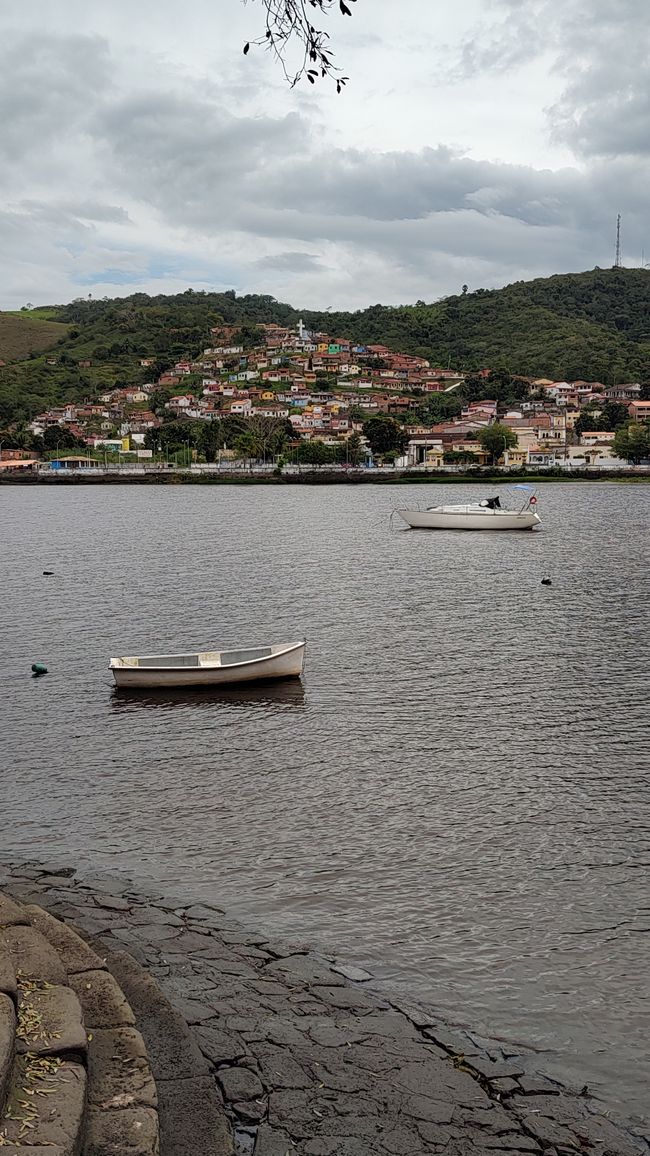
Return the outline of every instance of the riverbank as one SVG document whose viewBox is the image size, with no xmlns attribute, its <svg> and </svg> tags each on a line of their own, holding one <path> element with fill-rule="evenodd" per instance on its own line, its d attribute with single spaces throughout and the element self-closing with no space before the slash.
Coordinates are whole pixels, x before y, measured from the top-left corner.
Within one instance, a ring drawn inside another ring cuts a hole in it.
<svg viewBox="0 0 650 1156">
<path fill-rule="evenodd" d="M 14 920 L 48 930 L 37 909 L 44 909 L 88 940 L 127 998 L 137 1021 L 127 1030 L 141 1033 L 157 1094 L 162 1156 L 199 1156 L 247 1156 L 405 1156 L 444 1151 L 447 1156 L 492 1156 L 500 1152 L 543 1152 L 547 1156 L 590 1151 L 601 1156 L 632 1156 L 650 1150 L 641 1129 L 615 1127 L 586 1089 L 570 1090 L 535 1072 L 536 1055 L 446 1024 L 435 1011 L 375 992 L 369 973 L 334 958 L 315 955 L 306 945 L 281 942 L 250 932 L 214 903 L 193 903 L 190 894 L 166 895 L 158 888 L 140 886 L 125 877 L 90 875 L 78 879 L 74 868 L 53 864 L 1 862 L 0 888 L 22 906 Z M 82 1007 L 85 974 L 97 977 L 97 961 L 80 962 L 77 950 L 74 966 Z M 127 1148 L 135 1156 L 146 1149 Z"/>
<path fill-rule="evenodd" d="M 477 468 L 464 473 L 440 471 L 398 471 L 390 469 L 362 470 L 306 469 L 292 472 L 258 471 L 210 471 L 206 469 L 164 469 L 117 467 L 108 470 L 96 469 L 12 472 L 0 474 L 0 485 L 42 485 L 46 486 L 135 484 L 154 485 L 310 485 L 425 484 L 481 484 L 490 485 L 524 483 L 538 485 L 562 482 L 605 482 L 650 483 L 650 470 L 609 471 L 601 470 L 524 472 Z"/>
</svg>

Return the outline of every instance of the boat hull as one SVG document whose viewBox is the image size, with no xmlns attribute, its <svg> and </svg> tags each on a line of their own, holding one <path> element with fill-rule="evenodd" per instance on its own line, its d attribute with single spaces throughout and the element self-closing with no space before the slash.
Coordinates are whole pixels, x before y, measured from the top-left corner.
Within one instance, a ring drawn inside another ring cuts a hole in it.
<svg viewBox="0 0 650 1156">
<path fill-rule="evenodd" d="M 398 512 L 411 528 L 420 529 L 446 529 L 491 531 L 502 530 L 531 530 L 542 521 L 537 514 L 529 510 L 518 513 L 501 510 L 487 510 L 483 512 L 447 512 L 443 510 L 399 510 Z"/>
<path fill-rule="evenodd" d="M 278 679 L 299 678 L 303 669 L 306 644 L 302 643 L 265 658 L 223 666 L 217 665 L 164 667 L 144 666 L 119 666 L 112 663 L 110 667 L 117 687 L 133 689 L 140 688 L 171 688 L 223 686 L 249 682 Z"/>
</svg>

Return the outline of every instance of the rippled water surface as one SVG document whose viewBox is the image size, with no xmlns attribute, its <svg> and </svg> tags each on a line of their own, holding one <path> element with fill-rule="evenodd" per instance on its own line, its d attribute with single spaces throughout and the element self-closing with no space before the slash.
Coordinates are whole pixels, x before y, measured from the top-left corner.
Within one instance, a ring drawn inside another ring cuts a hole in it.
<svg viewBox="0 0 650 1156">
<path fill-rule="evenodd" d="M 0 798 L 2 850 L 148 876 L 194 895 L 220 899 L 253 925 L 334 947 L 365 964 L 386 982 L 433 1002 L 453 1020 L 541 1049 L 540 1067 L 597 1090 L 627 1114 L 646 1112 L 650 1024 L 650 764 L 648 745 L 648 501 L 646 486 L 557 484 L 540 491 L 541 532 L 519 534 L 390 532 L 392 503 L 460 501 L 479 492 L 463 486 L 213 487 L 5 487 L 0 490 L 0 705 L 2 718 Z M 156 697 L 120 697 L 112 690 L 106 665 L 108 655 L 296 639 L 305 633 L 309 646 L 304 685 Z M 36 681 L 29 676 L 32 661 L 46 661 L 51 673 Z"/>
</svg>

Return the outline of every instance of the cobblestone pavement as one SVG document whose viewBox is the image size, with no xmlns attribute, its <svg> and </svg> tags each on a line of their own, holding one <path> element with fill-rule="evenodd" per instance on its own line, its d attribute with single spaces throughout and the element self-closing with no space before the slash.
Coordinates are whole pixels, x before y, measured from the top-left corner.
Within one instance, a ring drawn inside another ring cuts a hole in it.
<svg viewBox="0 0 650 1156">
<path fill-rule="evenodd" d="M 648 1151 L 647 1138 L 616 1128 L 590 1099 L 565 1091 L 552 1081 L 529 1073 L 529 1064 L 502 1045 L 481 1045 L 469 1033 L 451 1029 L 431 1013 L 372 993 L 372 978 L 359 969 L 320 958 L 301 945 L 277 942 L 246 930 L 215 905 L 183 903 L 182 899 L 155 891 L 147 897 L 128 880 L 92 875 L 77 879 L 73 870 L 49 865 L 0 865 L 0 887 L 23 903 L 38 904 L 71 924 L 105 957 L 128 995 L 120 970 L 124 951 L 146 969 L 189 1026 L 207 1062 L 206 1071 L 221 1092 L 238 1156 L 405 1156 L 442 1152 L 449 1156 L 494 1156 L 499 1153 L 543 1152 L 548 1156 L 579 1152 L 602 1156 L 633 1156 Z M 201 1145 L 195 1156 L 218 1150 Z M 148 1047 L 147 1023 L 138 1023 Z"/>
</svg>

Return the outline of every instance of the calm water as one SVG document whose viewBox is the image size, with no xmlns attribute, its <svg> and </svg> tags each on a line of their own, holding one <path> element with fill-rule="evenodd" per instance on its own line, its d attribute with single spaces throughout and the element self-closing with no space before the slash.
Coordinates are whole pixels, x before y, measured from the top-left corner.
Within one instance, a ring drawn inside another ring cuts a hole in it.
<svg viewBox="0 0 650 1156">
<path fill-rule="evenodd" d="M 648 487 L 559 484 L 541 489 L 542 531 L 530 534 L 390 533 L 392 502 L 464 500 L 473 487 L 109 487 L 0 489 L 0 691 L 2 759 L 0 802 L 3 850 L 133 873 L 231 906 L 252 925 L 331 946 L 365 964 L 386 982 L 433 1002 L 454 1020 L 541 1049 L 540 1067 L 601 1091 L 612 1107 L 641 1116 L 647 1109 L 650 1007 L 650 767 L 648 752 Z M 301 637 L 310 641 L 304 686 L 163 698 L 121 698 L 113 692 L 105 665 L 109 654 L 166 651 Z M 33 681 L 29 667 L 35 659 L 49 663 L 49 676 Z"/>
</svg>

